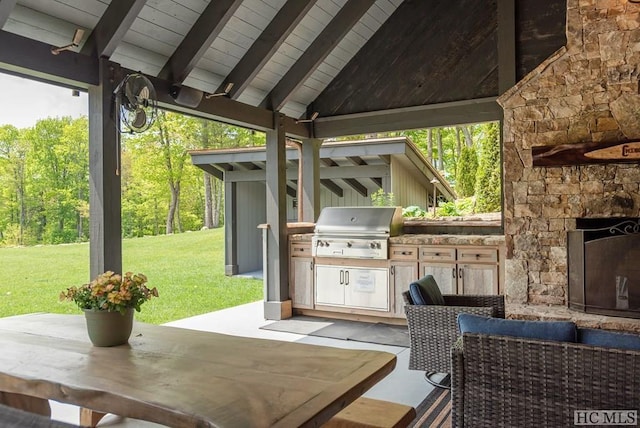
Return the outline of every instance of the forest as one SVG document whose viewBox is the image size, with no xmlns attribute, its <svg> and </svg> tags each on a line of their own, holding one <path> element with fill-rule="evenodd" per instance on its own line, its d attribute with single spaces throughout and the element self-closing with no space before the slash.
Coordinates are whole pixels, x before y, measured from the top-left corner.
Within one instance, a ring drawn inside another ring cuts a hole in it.
<svg viewBox="0 0 640 428">
<path fill-rule="evenodd" d="M 171 112 L 160 111 L 156 122 L 150 130 L 140 134 L 122 134 L 120 170 L 122 184 L 122 219 L 123 237 L 135 237 L 173 233 L 219 227 L 223 224 L 224 203 L 222 182 L 192 165 L 187 151 L 195 149 L 259 146 L 265 145 L 265 135 L 259 132 Z M 24 246 L 42 244 L 56 244 L 87 241 L 89 232 L 89 159 L 87 118 L 56 117 L 39 120 L 32 128 L 19 129 L 10 125 L 0 126 L 0 246 Z M 500 211 L 501 182 L 499 128 L 497 123 L 480 124 L 351 137 L 347 139 L 405 135 L 415 142 L 425 155 L 452 185 L 461 199 L 439 206 L 438 215 L 457 215 L 463 213 Z M 428 207 L 413 207 L 416 215 L 424 215 Z"/>
</svg>

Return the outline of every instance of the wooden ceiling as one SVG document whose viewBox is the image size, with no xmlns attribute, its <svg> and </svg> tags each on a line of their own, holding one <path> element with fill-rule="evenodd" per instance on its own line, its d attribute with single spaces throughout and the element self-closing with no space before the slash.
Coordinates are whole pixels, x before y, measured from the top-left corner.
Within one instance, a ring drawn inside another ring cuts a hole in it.
<svg viewBox="0 0 640 428">
<path fill-rule="evenodd" d="M 140 71 L 153 79 L 162 106 L 256 129 L 271 127 L 273 109 L 288 115 L 288 134 L 301 137 L 326 137 L 500 119 L 501 111 L 494 99 L 565 43 L 566 0 L 547 0 L 543 7 L 534 0 L 215 0 L 0 0 L 0 70 L 81 89 L 98 84 L 101 74 L 122 67 L 123 72 Z M 194 108 L 179 105 L 168 93 L 173 83 L 208 94 L 223 92 L 230 82 L 234 85 L 227 95 L 203 100 Z M 77 27 L 86 30 L 80 44 L 53 56 L 50 48 L 69 44 Z M 319 119 L 311 123 L 296 123 L 296 119 L 309 117 L 316 111 Z"/>
</svg>

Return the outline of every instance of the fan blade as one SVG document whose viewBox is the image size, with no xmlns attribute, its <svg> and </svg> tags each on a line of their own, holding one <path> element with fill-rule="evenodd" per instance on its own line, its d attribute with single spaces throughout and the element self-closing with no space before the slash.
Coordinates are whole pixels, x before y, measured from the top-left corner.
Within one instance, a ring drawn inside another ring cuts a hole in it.
<svg viewBox="0 0 640 428">
<path fill-rule="evenodd" d="M 139 129 L 143 129 L 146 125 L 147 119 L 147 115 L 143 108 L 137 108 L 135 112 L 135 117 L 131 124 L 133 128 Z"/>
</svg>

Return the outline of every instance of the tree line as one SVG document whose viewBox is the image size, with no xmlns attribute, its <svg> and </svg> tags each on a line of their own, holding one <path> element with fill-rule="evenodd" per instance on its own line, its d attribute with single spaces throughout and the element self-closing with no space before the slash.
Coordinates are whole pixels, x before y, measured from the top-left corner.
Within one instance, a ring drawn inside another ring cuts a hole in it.
<svg viewBox="0 0 640 428">
<path fill-rule="evenodd" d="M 265 145 L 265 135 L 259 132 L 176 113 L 160 111 L 156 123 L 146 132 L 139 134 L 123 134 L 119 172 L 122 182 L 122 225 L 124 237 L 166 234 L 217 227 L 224 223 L 224 190 L 221 182 L 192 165 L 187 151 L 195 149 L 245 147 Z M 21 129 L 8 125 L 0 126 L 0 245 L 20 245 L 53 244 L 88 241 L 89 228 L 89 167 L 87 118 L 58 117 L 39 120 L 33 127 Z M 380 134 L 376 137 L 404 135 L 410 137 L 455 188 L 460 197 L 474 197 L 475 212 L 500 210 L 500 153 L 498 124 L 484 124 Z M 360 139 L 367 136 L 356 136 L 349 139 Z"/>
<path fill-rule="evenodd" d="M 122 182 L 122 225 L 124 238 L 218 227 L 224 222 L 223 188 L 222 183 L 191 164 L 188 151 L 196 149 L 255 146 L 265 144 L 265 135 L 242 128 L 161 110 L 152 129 L 140 134 L 123 134 L 119 172 Z M 8 125 L 0 126 L 0 245 L 20 245 L 53 244 L 87 241 L 89 232 L 89 180 L 88 121 L 86 117 L 75 118 L 62 117 L 39 120 L 33 127 L 21 129 Z"/>
</svg>

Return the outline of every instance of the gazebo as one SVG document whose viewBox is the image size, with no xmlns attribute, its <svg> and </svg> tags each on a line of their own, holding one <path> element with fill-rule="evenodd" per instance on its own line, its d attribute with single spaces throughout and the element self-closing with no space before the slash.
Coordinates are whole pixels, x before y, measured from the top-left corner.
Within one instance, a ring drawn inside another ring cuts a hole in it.
<svg viewBox="0 0 640 428">
<path fill-rule="evenodd" d="M 288 300 L 286 242 L 286 138 L 300 141 L 304 169 L 310 178 L 298 198 L 304 209 L 304 221 L 314 221 L 319 211 L 318 143 L 321 139 L 338 136 L 502 120 L 504 112 L 495 100 L 565 43 L 566 1 L 547 1 L 543 10 L 532 0 L 459 1 L 385 0 L 223 0 L 219 1 L 71 0 L 1 0 L 0 5 L 0 71 L 89 92 L 91 219 L 90 254 L 91 277 L 107 269 L 120 271 L 122 262 L 120 177 L 114 173 L 118 160 L 119 134 L 114 122 L 113 92 L 127 75 L 140 71 L 155 85 L 159 107 L 266 132 L 266 221 L 269 225 L 267 247 L 274 260 L 266 279 L 265 317 L 279 319 L 282 301 Z"/>
</svg>

